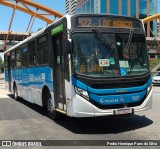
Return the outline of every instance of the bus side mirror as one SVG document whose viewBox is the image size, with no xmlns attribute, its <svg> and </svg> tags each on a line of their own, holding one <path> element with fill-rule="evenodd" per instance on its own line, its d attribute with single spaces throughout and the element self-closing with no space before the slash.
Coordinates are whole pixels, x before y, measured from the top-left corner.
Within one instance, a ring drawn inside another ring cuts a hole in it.
<svg viewBox="0 0 160 149">
<path fill-rule="evenodd" d="M 72 44 L 71 40 L 67 40 L 66 45 L 66 54 L 72 54 Z"/>
</svg>

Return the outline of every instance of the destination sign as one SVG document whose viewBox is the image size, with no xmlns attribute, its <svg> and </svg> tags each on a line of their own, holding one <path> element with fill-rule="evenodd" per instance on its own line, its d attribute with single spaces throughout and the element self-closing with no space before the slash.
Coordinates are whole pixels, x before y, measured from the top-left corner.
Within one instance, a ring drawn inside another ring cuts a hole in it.
<svg viewBox="0 0 160 149">
<path fill-rule="evenodd" d="M 126 19 L 114 17 L 113 18 L 99 17 L 77 17 L 76 20 L 76 26 L 79 27 L 98 27 L 113 28 L 140 28 L 140 23 L 138 21 L 130 19 Z"/>
</svg>

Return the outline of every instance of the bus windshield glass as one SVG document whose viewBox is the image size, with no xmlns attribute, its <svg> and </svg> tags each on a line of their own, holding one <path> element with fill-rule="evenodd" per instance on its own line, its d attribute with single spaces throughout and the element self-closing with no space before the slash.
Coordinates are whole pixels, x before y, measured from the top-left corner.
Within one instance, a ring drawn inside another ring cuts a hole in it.
<svg viewBox="0 0 160 149">
<path fill-rule="evenodd" d="M 79 74 L 95 77 L 105 76 L 108 77 L 122 76 L 141 75 L 149 71 L 149 65 L 147 52 L 145 40 L 145 36 L 141 35 L 133 34 L 131 38 L 129 38 L 130 34 L 131 33 L 119 34 L 104 33 L 99 37 L 97 37 L 96 33 L 76 33 L 74 34 L 73 35 L 73 71 Z M 101 40 L 100 37 L 102 38 Z"/>
</svg>

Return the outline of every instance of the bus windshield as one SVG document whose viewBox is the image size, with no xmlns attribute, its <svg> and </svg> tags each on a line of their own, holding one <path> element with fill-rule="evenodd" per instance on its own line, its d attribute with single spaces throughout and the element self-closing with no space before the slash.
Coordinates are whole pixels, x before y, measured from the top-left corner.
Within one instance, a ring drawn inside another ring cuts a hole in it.
<svg viewBox="0 0 160 149">
<path fill-rule="evenodd" d="M 149 71 L 149 65 L 148 58 L 145 41 L 145 36 L 143 35 L 139 35 L 133 34 L 132 36 L 132 40 L 131 37 L 129 42 L 129 33 L 123 34 L 103 33 L 98 39 L 96 33 L 76 33 L 72 36 L 73 38 L 73 71 L 80 74 L 94 77 L 107 76 L 109 77 L 120 76 L 141 75 Z M 104 44 L 104 40 L 107 41 L 107 44 Z M 101 36 L 102 39 L 100 39 Z"/>
</svg>

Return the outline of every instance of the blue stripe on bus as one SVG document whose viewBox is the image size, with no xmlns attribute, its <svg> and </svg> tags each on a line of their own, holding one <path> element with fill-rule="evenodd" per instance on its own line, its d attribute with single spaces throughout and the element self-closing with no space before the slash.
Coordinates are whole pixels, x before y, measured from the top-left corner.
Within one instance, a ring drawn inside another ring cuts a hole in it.
<svg viewBox="0 0 160 149">
<path fill-rule="evenodd" d="M 18 85 L 26 86 L 27 87 L 31 87 L 39 89 L 43 89 L 41 88 L 45 85 L 48 86 L 49 90 L 53 92 L 53 74 L 50 72 L 52 71 L 51 67 L 47 66 L 43 66 L 39 67 L 25 68 L 11 70 L 12 78 L 12 80 L 15 80 Z"/>
<path fill-rule="evenodd" d="M 152 78 L 150 78 L 148 82 L 142 86 L 135 87 L 125 88 L 108 89 L 95 89 L 91 87 L 90 87 L 78 80 L 73 77 L 72 78 L 72 84 L 76 87 L 86 90 L 91 93 L 98 94 L 113 94 L 120 93 L 122 90 L 126 93 L 137 92 L 145 90 L 152 82 Z"/>
<path fill-rule="evenodd" d="M 79 88 L 86 90 L 87 90 L 87 85 L 76 79 L 72 76 L 72 85 Z"/>
</svg>

